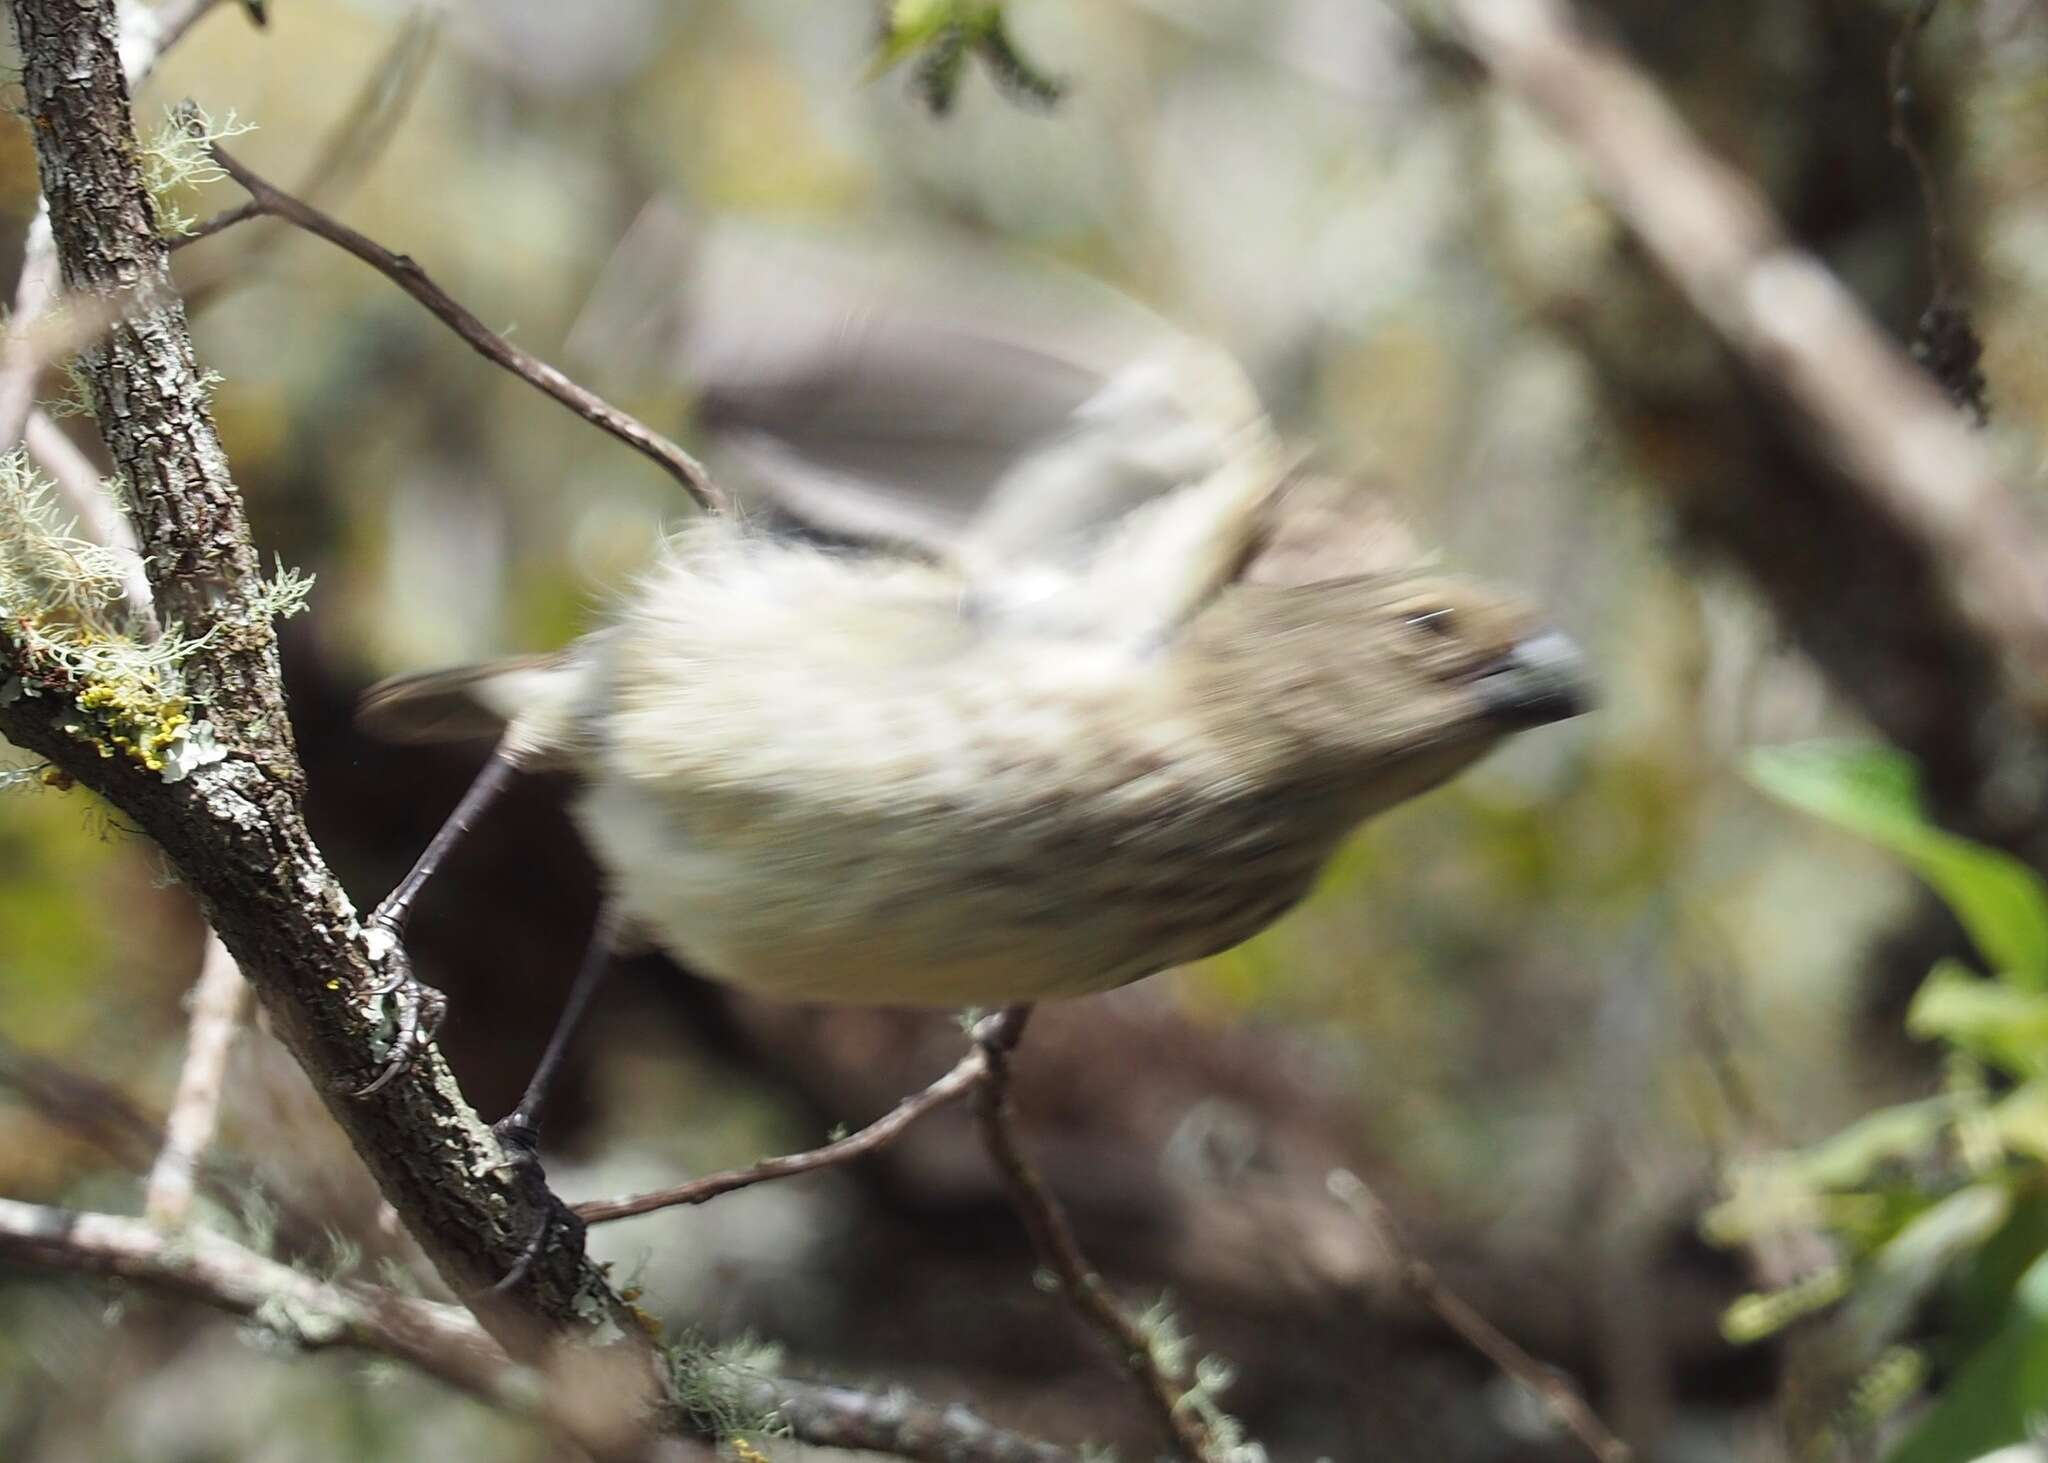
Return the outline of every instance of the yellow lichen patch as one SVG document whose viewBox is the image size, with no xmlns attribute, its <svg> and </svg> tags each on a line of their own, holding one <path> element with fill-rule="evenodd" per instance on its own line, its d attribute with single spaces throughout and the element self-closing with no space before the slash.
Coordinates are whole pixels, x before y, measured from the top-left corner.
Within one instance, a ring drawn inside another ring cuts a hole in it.
<svg viewBox="0 0 2048 1463">
<path fill-rule="evenodd" d="M 103 757 L 122 754 L 152 771 L 162 771 L 166 765 L 164 753 L 190 723 L 187 700 L 181 696 L 166 697 L 145 686 L 102 681 L 88 686 L 76 698 L 77 708 L 91 717 L 93 724 L 75 723 L 71 729 L 95 744 Z"/>
</svg>

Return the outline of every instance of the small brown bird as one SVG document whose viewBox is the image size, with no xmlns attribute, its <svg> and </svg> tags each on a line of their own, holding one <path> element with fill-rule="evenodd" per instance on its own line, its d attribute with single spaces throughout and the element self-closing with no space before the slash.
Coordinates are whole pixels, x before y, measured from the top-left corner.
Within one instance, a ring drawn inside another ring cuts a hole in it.
<svg viewBox="0 0 2048 1463">
<path fill-rule="evenodd" d="M 575 810 L 624 920 L 706 975 L 769 995 L 841 1002 L 982 1006 L 1102 990 L 1233 946 L 1299 901 L 1342 839 L 1365 818 L 1446 780 L 1510 733 L 1576 714 L 1584 700 L 1578 655 L 1512 598 L 1427 570 L 1369 501 L 1295 469 L 1242 376 L 1215 352 L 1156 326 L 1106 370 L 1087 370 L 1002 341 L 1022 380 L 1055 381 L 1064 410 L 1023 411 L 1039 438 L 993 456 L 973 509 L 943 534 L 898 500 L 888 548 L 825 546 L 734 523 L 703 523 L 682 531 L 609 624 L 555 657 L 398 681 L 371 693 L 363 717 L 372 730 L 409 739 L 468 734 L 502 723 L 511 761 L 573 768 L 582 782 Z M 891 491 L 879 436 L 901 449 L 916 433 L 907 406 L 876 416 L 801 382 L 727 370 L 746 382 L 708 400 L 785 482 L 778 504 L 836 482 L 858 501 L 864 476 Z M 818 372 L 872 388 L 898 316 L 868 306 L 842 313 Z M 890 364 L 915 401 L 920 371 L 937 401 L 967 373 L 936 352 L 914 370 Z M 811 405 L 782 437 L 758 426 L 775 392 Z M 1002 435 L 953 413 L 981 452 Z M 947 340 L 1002 335 L 945 321 Z"/>
</svg>

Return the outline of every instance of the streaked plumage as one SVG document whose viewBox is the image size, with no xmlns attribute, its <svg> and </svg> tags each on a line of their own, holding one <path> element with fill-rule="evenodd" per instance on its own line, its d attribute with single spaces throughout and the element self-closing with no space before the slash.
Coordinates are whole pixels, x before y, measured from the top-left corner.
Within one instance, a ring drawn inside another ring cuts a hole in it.
<svg viewBox="0 0 2048 1463">
<path fill-rule="evenodd" d="M 607 626 L 553 660 L 400 682 L 372 694 L 364 720 L 387 734 L 447 734 L 476 725 L 457 705 L 493 707 L 522 758 L 568 765 L 581 776 L 576 815 L 628 918 L 701 973 L 777 996 L 866 1002 L 983 1005 L 1102 989 L 1229 947 L 1263 928 L 1304 894 L 1341 839 L 1364 818 L 1450 777 L 1509 732 L 1573 713 L 1579 696 L 1576 659 L 1512 600 L 1412 568 L 1412 548 L 1341 554 L 1344 494 L 1291 468 L 1247 387 L 1215 353 L 1175 337 L 1087 395 L 1047 451 L 1075 458 L 1093 440 L 1122 475 L 1159 479 L 1107 520 L 1085 497 L 1086 464 L 1006 472 L 994 501 L 927 557 L 821 548 L 723 523 L 685 530 Z"/>
</svg>

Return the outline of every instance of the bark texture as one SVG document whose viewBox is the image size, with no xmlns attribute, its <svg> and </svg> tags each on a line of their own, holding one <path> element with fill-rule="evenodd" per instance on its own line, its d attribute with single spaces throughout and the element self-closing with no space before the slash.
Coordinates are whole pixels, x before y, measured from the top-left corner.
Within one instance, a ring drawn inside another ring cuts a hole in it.
<svg viewBox="0 0 2048 1463">
<path fill-rule="evenodd" d="M 545 1222 L 551 1242 L 521 1278 L 479 1311 L 514 1353 L 529 1353 L 564 1323 L 637 1337 L 623 1304 L 582 1256 L 579 1228 L 533 1170 L 511 1170 L 438 1057 L 431 1053 L 369 1100 L 347 1096 L 375 1071 L 385 1016 L 365 994 L 382 978 L 349 900 L 310 836 L 302 812 L 303 777 L 286 714 L 273 628 L 260 609 L 258 555 L 211 416 L 181 302 L 169 287 L 167 255 L 142 178 L 111 0 L 14 0 L 26 106 L 67 289 L 119 300 L 119 320 L 81 359 L 108 448 L 126 483 L 159 609 L 188 636 L 208 636 L 181 667 L 196 713 L 211 720 L 227 756 L 177 782 L 66 730 L 79 687 L 37 680 L 35 690 L 0 708 L 0 733 L 92 788 L 165 849 L 389 1200 L 451 1285 L 472 1292 L 513 1272 Z"/>
</svg>

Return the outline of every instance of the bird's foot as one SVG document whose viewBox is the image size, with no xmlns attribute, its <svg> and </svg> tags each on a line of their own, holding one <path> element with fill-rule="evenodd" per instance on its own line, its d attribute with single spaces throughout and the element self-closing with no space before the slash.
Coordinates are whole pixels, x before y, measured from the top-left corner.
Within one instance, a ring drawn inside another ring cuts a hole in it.
<svg viewBox="0 0 2048 1463">
<path fill-rule="evenodd" d="M 521 1106 L 491 1125 L 492 1132 L 499 1142 L 507 1167 L 523 1169 L 539 1167 L 538 1144 L 538 1127 L 532 1116 Z"/>
<path fill-rule="evenodd" d="M 392 1031 L 383 1069 L 372 1080 L 351 1094 L 360 1099 L 376 1093 L 407 1070 L 431 1045 L 446 1015 L 446 996 L 416 978 L 396 923 L 379 910 L 370 920 L 366 930 L 373 958 L 381 960 L 386 974 L 367 994 L 379 1003 L 389 1000 Z"/>
</svg>

